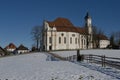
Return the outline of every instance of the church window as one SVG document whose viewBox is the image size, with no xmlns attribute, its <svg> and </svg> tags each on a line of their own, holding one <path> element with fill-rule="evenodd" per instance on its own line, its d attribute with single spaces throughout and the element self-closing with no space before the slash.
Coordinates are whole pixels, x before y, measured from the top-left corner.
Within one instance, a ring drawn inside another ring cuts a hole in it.
<svg viewBox="0 0 120 80">
<path fill-rule="evenodd" d="M 72 34 L 73 37 L 75 37 L 75 34 Z"/>
<path fill-rule="evenodd" d="M 52 39 L 53 38 L 49 37 L 49 43 L 52 43 Z"/>
<path fill-rule="evenodd" d="M 59 37 L 59 45 L 61 42 L 61 37 Z"/>
<path fill-rule="evenodd" d="M 84 46 L 86 43 L 85 42 L 87 41 L 84 40 Z"/>
<path fill-rule="evenodd" d="M 63 32 L 61 35 L 62 36 L 64 36 Z"/>
<path fill-rule="evenodd" d="M 75 38 L 75 44 L 77 44 L 77 38 Z"/>
<path fill-rule="evenodd" d="M 72 38 L 70 38 L 70 44 L 72 44 Z"/>
<path fill-rule="evenodd" d="M 83 38 L 81 41 L 82 45 L 83 43 Z"/>
<path fill-rule="evenodd" d="M 66 37 L 64 37 L 64 43 L 66 43 Z"/>
</svg>

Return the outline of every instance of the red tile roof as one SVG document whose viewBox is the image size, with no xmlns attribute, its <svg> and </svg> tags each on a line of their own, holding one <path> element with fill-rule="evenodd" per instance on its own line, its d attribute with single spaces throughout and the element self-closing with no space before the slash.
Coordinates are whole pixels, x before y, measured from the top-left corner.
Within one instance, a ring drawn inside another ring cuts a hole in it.
<svg viewBox="0 0 120 80">
<path fill-rule="evenodd" d="M 9 44 L 9 45 L 4 48 L 6 49 L 16 49 L 16 46 L 12 43 Z"/>
<path fill-rule="evenodd" d="M 61 31 L 70 32 L 77 32 L 83 34 L 85 33 L 85 29 L 84 28 L 76 27 L 70 22 L 71 21 L 65 18 L 59 18 L 61 17 L 58 18 L 51 22 L 49 21 L 47 21 L 50 27 L 56 27 L 57 31 Z"/>
<path fill-rule="evenodd" d="M 48 20 L 49 26 L 56 26 L 56 27 L 60 26 L 69 27 L 73 27 L 74 26 L 69 20 L 65 18 L 60 18 L 60 17 L 56 19 L 52 22 L 49 22 Z"/>
</svg>

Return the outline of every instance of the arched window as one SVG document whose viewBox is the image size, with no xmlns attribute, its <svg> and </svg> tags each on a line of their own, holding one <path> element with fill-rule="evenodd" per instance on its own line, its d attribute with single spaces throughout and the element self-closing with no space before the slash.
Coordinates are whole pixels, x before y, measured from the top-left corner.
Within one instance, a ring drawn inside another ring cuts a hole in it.
<svg viewBox="0 0 120 80">
<path fill-rule="evenodd" d="M 77 44 L 77 38 L 75 38 L 75 44 Z"/>
<path fill-rule="evenodd" d="M 61 44 L 61 37 L 59 37 L 59 44 Z"/>
<path fill-rule="evenodd" d="M 52 43 L 52 39 L 53 38 L 49 37 L 49 43 Z"/>
<path fill-rule="evenodd" d="M 86 45 L 86 40 L 84 38 L 84 45 Z"/>
<path fill-rule="evenodd" d="M 83 46 L 83 39 L 81 39 L 81 43 Z"/>
<path fill-rule="evenodd" d="M 66 45 L 66 37 L 64 37 L 64 42 Z"/>
<path fill-rule="evenodd" d="M 72 44 L 72 38 L 70 38 L 70 44 Z"/>
</svg>

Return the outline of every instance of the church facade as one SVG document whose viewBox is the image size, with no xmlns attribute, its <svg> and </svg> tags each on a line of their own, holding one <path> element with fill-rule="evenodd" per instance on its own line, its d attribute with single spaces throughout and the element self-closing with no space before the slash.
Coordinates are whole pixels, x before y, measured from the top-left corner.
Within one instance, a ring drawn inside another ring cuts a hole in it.
<svg viewBox="0 0 120 80">
<path fill-rule="evenodd" d="M 85 27 L 77 27 L 73 25 L 70 21 L 71 20 L 69 20 L 65 18 L 60 18 L 60 17 L 56 19 L 53 21 L 44 21 L 43 26 L 43 33 L 42 48 L 44 51 L 59 50 L 67 50 L 82 49 L 89 49 L 93 48 L 93 37 L 92 33 L 93 35 L 92 30 L 92 20 L 89 14 L 87 13 L 85 17 Z"/>
</svg>

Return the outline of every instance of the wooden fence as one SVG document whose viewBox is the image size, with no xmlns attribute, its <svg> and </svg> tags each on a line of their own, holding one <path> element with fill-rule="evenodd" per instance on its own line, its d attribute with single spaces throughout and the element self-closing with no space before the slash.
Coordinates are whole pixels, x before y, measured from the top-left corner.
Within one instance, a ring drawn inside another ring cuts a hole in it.
<svg viewBox="0 0 120 80">
<path fill-rule="evenodd" d="M 104 56 L 106 55 L 99 56 L 101 55 L 94 55 L 90 54 L 88 55 L 82 55 L 81 59 L 82 57 L 83 59 L 83 61 L 88 61 L 86 62 L 92 63 L 101 64 L 103 68 L 104 67 L 108 66 L 113 67 L 119 69 L 120 69 L 120 58 L 108 57 Z M 73 55 L 73 56 L 66 57 L 66 60 L 71 61 L 77 61 L 77 57 L 79 57 L 77 55 Z M 80 56 L 81 56 L 81 55 L 80 54 Z"/>
</svg>

